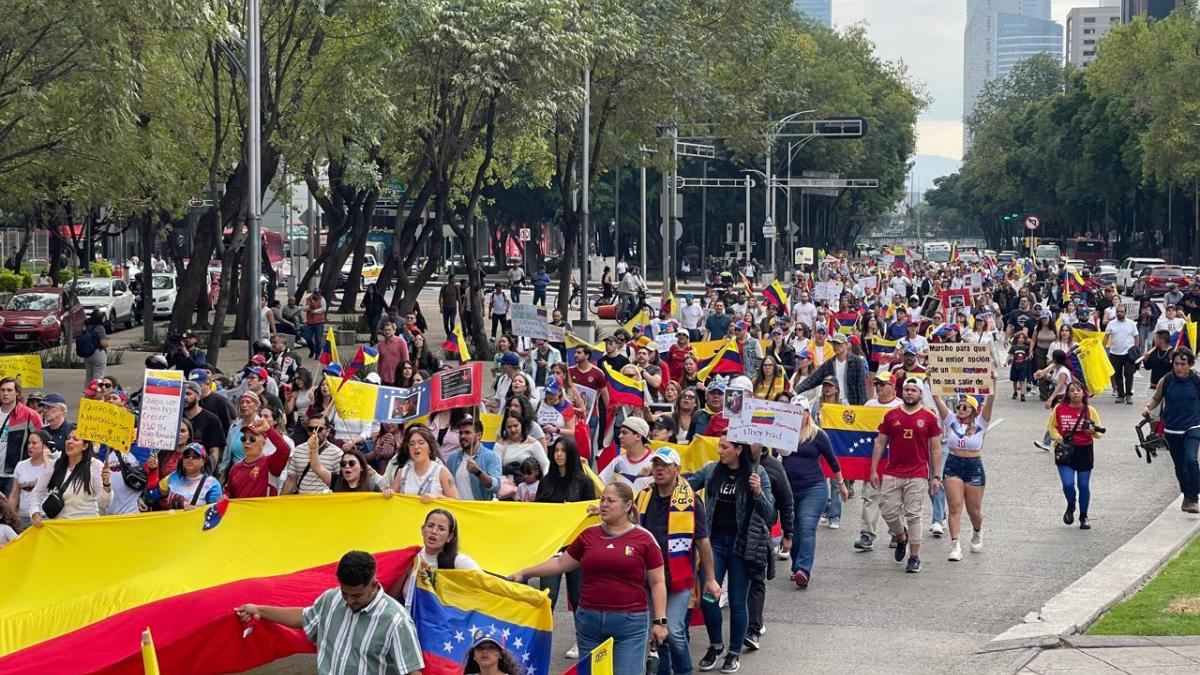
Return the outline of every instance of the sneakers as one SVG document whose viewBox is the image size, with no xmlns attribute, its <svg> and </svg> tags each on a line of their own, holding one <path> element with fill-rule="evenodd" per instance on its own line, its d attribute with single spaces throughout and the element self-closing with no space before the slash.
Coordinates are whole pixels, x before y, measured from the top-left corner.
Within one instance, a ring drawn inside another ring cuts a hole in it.
<svg viewBox="0 0 1200 675">
<path fill-rule="evenodd" d="M 720 671 L 722 673 L 735 673 L 739 671 L 740 667 L 740 657 L 738 654 L 729 653 L 726 656 Z"/>
<path fill-rule="evenodd" d="M 1127 405 L 1133 405 L 1133 396 L 1134 395 L 1130 394 L 1126 396 L 1125 401 Z"/>
<path fill-rule="evenodd" d="M 908 538 L 906 532 L 903 540 L 896 538 L 894 538 L 896 545 L 894 553 L 894 557 L 895 561 L 900 562 L 904 560 L 907 550 Z"/>
<path fill-rule="evenodd" d="M 897 547 L 897 543 L 898 541 L 896 537 L 892 536 L 889 543 L 889 548 L 894 549 Z"/>
<path fill-rule="evenodd" d="M 574 660 L 579 658 L 579 651 L 577 641 L 565 653 L 565 658 Z"/>
<path fill-rule="evenodd" d="M 792 579 L 799 589 L 807 589 L 809 582 L 809 576 L 802 570 L 798 570 L 793 574 Z"/>
<path fill-rule="evenodd" d="M 1034 441 L 1034 446 L 1043 451 L 1048 452 L 1052 449 L 1049 444 L 1039 441 Z"/>
<path fill-rule="evenodd" d="M 1018 396 L 1018 392 L 1014 390 L 1012 393 L 1012 400 L 1017 400 Z"/>
<path fill-rule="evenodd" d="M 918 557 L 910 557 L 907 563 L 905 573 L 919 573 L 921 570 L 921 565 L 920 561 Z"/>
<path fill-rule="evenodd" d="M 830 519 L 827 525 L 829 529 L 835 529 L 835 530 L 840 528 L 840 519 Z"/>
<path fill-rule="evenodd" d="M 974 531 L 972 537 L 970 545 L 970 549 L 972 553 L 978 553 L 982 551 L 983 545 L 982 536 L 980 531 Z"/>
<path fill-rule="evenodd" d="M 1090 530 L 1091 526 L 1086 516 L 1081 515 L 1079 519 L 1079 528 L 1082 530 Z"/>
<path fill-rule="evenodd" d="M 764 623 L 758 630 L 758 636 L 761 638 L 762 635 L 765 635 L 766 629 L 765 621 Z"/>
<path fill-rule="evenodd" d="M 931 526 L 930 531 L 934 537 L 938 538 L 942 537 L 945 531 L 942 523 L 938 521 L 934 521 Z"/>
<path fill-rule="evenodd" d="M 950 552 L 948 556 L 948 561 L 962 561 L 963 556 L 960 543 L 958 540 L 953 540 Z"/>
<path fill-rule="evenodd" d="M 759 636 L 751 632 L 748 631 L 743 641 L 743 647 L 747 650 L 753 651 L 760 649 Z"/>
<path fill-rule="evenodd" d="M 863 533 L 853 545 L 853 548 L 860 551 L 869 551 L 873 550 L 873 541 L 869 535 Z"/>
<path fill-rule="evenodd" d="M 780 547 L 776 547 L 775 552 L 777 559 L 781 561 L 788 560 L 790 556 L 789 554 L 782 551 Z"/>
<path fill-rule="evenodd" d="M 703 658 L 699 661 L 698 668 L 701 671 L 711 671 L 716 667 L 716 663 L 719 658 L 725 654 L 725 650 L 723 646 L 710 646 L 707 650 Z"/>
<path fill-rule="evenodd" d="M 1200 504 L 1193 502 L 1184 502 L 1181 507 L 1181 511 L 1187 513 L 1194 513 L 1192 514 L 1200 513 Z"/>
<path fill-rule="evenodd" d="M 829 518 L 828 514 L 824 513 L 822 513 L 819 519 L 820 524 L 821 523 L 827 523 L 829 519 Z"/>
<path fill-rule="evenodd" d="M 1073 504 L 1069 504 L 1063 516 L 1063 520 L 1064 524 L 1069 525 L 1073 524 L 1074 522 L 1075 505 Z"/>
</svg>

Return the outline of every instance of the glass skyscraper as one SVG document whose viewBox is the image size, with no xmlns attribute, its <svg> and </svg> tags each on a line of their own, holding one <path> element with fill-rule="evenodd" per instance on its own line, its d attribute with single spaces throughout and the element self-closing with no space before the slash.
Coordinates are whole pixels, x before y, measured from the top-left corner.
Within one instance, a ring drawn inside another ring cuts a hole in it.
<svg viewBox="0 0 1200 675">
<path fill-rule="evenodd" d="M 816 22 L 826 27 L 832 27 L 832 9 L 831 11 L 832 0 L 794 0 L 794 6 L 800 11 Z"/>
</svg>

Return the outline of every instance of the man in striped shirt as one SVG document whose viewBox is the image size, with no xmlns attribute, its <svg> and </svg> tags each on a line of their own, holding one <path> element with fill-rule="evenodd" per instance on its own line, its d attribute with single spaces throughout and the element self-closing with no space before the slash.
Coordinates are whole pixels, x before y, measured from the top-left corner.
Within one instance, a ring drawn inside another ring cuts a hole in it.
<svg viewBox="0 0 1200 675">
<path fill-rule="evenodd" d="M 246 604 L 234 610 L 242 622 L 268 620 L 293 628 L 301 628 L 317 648 L 318 672 L 324 675 L 343 675 L 363 673 L 420 673 L 424 663 L 414 623 L 402 605 L 383 591 L 376 577 L 376 562 L 368 552 L 350 551 L 341 558 L 336 570 L 340 587 L 327 590 L 309 607 L 275 607 Z"/>
</svg>

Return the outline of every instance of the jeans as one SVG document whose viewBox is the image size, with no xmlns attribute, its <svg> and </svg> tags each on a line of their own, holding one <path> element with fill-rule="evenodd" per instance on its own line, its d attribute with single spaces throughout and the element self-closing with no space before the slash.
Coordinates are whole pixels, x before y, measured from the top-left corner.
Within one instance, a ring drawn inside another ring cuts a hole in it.
<svg viewBox="0 0 1200 675">
<path fill-rule="evenodd" d="M 498 325 L 503 332 L 508 332 L 508 323 L 506 314 L 497 314 L 493 313 L 491 316 L 491 334 L 492 338 L 496 338 L 497 334 L 497 327 Z"/>
<path fill-rule="evenodd" d="M 532 304 L 537 305 L 546 305 L 546 288 L 539 289 L 535 288 L 533 294 Z"/>
<path fill-rule="evenodd" d="M 659 675 L 685 675 L 694 671 L 689 648 L 689 606 L 692 590 L 688 590 L 668 594 L 666 610 L 668 635 L 667 642 L 658 646 L 659 663 L 658 670 Z"/>
<path fill-rule="evenodd" d="M 1069 466 L 1057 466 L 1062 487 L 1068 506 L 1073 507 L 1076 503 L 1076 485 L 1078 489 L 1079 514 L 1082 519 L 1087 517 L 1090 500 L 1090 479 L 1091 471 L 1078 472 Z"/>
<path fill-rule="evenodd" d="M 948 508 L 944 484 L 939 486 L 938 492 L 931 496 L 932 508 L 932 522 L 946 523 Z M 936 472 L 938 476 L 943 474 L 947 456 L 949 453 L 947 448 L 943 445 L 940 469 Z"/>
<path fill-rule="evenodd" d="M 576 613 L 577 644 L 581 655 L 586 654 L 598 647 L 603 641 L 610 637 L 614 638 L 613 655 L 613 673 L 642 673 L 645 669 L 649 636 L 650 619 L 648 611 L 634 612 L 608 612 L 580 608 Z"/>
<path fill-rule="evenodd" d="M 816 532 L 821 511 L 829 497 L 829 488 L 826 480 L 822 480 L 810 486 L 794 493 L 795 518 L 793 531 L 795 539 L 791 550 L 792 572 L 803 571 L 806 576 L 810 576 L 815 556 L 816 540 Z"/>
<path fill-rule="evenodd" d="M 708 602 L 700 602 L 711 646 L 727 644 L 729 652 L 740 655 L 748 624 L 748 612 L 747 605 L 749 578 L 745 563 L 741 556 L 734 552 L 735 535 L 711 535 L 710 540 L 713 551 L 715 580 L 719 583 L 723 583 L 728 572 L 727 596 L 730 613 L 730 638 L 728 643 L 722 642 L 722 614 L 718 603 Z M 638 672 L 635 670 L 614 670 L 614 672 Z M 580 654 L 585 653 L 581 643 Z"/>
<path fill-rule="evenodd" d="M 514 303 L 520 303 L 520 290 L 521 290 L 519 285 L 512 285 L 510 291 L 511 298 Z"/>
<path fill-rule="evenodd" d="M 0 493 L 8 495 L 11 490 L 13 484 L 14 478 L 13 476 L 0 476 Z"/>
<path fill-rule="evenodd" d="M 1200 464 L 1198 464 L 1198 449 L 1200 449 L 1200 429 L 1191 429 L 1185 434 L 1165 434 L 1167 446 L 1172 458 L 1178 483 L 1185 502 L 1196 503 L 1200 500 Z"/>
<path fill-rule="evenodd" d="M 314 359 L 318 358 L 323 348 L 324 344 L 325 328 L 324 324 L 306 324 L 302 330 L 302 334 L 309 348 L 309 356 Z"/>
<path fill-rule="evenodd" d="M 581 584 L 581 574 L 578 569 L 569 573 L 540 578 L 540 588 L 548 589 L 552 610 L 554 609 L 559 592 L 562 578 L 566 576 L 566 581 L 569 606 L 572 610 L 577 609 L 579 604 Z"/>
<path fill-rule="evenodd" d="M 443 326 L 448 339 L 452 339 L 453 331 L 457 317 L 457 311 L 454 307 L 447 309 L 443 307 L 442 312 Z"/>
<path fill-rule="evenodd" d="M 841 494 L 838 488 L 839 481 L 833 477 L 826 480 L 828 488 L 828 497 L 825 506 L 824 513 L 827 515 L 830 522 L 840 522 L 843 505 Z"/>
</svg>

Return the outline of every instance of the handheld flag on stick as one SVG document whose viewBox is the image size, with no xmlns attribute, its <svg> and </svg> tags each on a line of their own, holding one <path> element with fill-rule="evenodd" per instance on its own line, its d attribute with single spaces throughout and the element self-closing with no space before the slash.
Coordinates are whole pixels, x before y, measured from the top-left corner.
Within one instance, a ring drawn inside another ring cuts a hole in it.
<svg viewBox="0 0 1200 675">
<path fill-rule="evenodd" d="M 828 435 L 834 454 L 837 456 L 844 478 L 848 480 L 869 480 L 870 466 L 874 443 L 879 427 L 889 408 L 873 406 L 844 406 L 823 404 L 821 411 L 821 425 Z M 831 475 L 830 468 L 822 463 L 826 476 Z M 887 457 L 886 451 L 880 465 L 881 472 Z"/>
<path fill-rule="evenodd" d="M 374 348 L 364 345 L 359 347 L 353 358 L 344 371 L 343 379 L 338 389 L 340 390 L 347 380 L 351 379 L 354 374 L 368 365 L 378 362 L 378 350 Z"/>
<path fill-rule="evenodd" d="M 753 295 L 755 291 L 753 284 L 744 274 L 740 274 L 741 280 L 745 288 L 748 295 Z"/>
<path fill-rule="evenodd" d="M 622 325 L 626 332 L 632 334 L 634 327 L 640 325 L 644 327 L 650 322 L 650 316 L 646 309 L 643 309 L 627 322 Z"/>
<path fill-rule="evenodd" d="M 332 363 L 336 363 L 340 365 L 340 359 L 338 355 L 337 350 L 333 327 L 327 325 L 324 343 L 318 359 L 321 364 L 328 366 Z"/>
<path fill-rule="evenodd" d="M 720 348 L 708 362 L 702 364 L 697 374 L 697 380 L 704 382 L 713 374 L 744 374 L 742 354 L 736 340 L 731 338 Z"/>
<path fill-rule="evenodd" d="M 763 296 L 765 301 L 782 309 L 786 309 L 788 305 L 788 295 L 786 291 L 779 281 L 775 280 L 763 290 Z"/>
<path fill-rule="evenodd" d="M 630 405 L 640 408 L 646 406 L 645 383 L 634 379 L 615 370 L 605 362 L 604 369 L 608 380 L 607 384 L 610 394 L 610 398 L 613 405 Z"/>
<path fill-rule="evenodd" d="M 142 648 L 143 672 L 147 675 L 159 675 L 160 671 L 158 661 L 150 628 L 148 627 L 143 631 L 141 640 Z"/>
<path fill-rule="evenodd" d="M 460 361 L 464 363 L 471 360 L 469 349 L 463 333 L 461 324 L 456 324 L 453 330 L 453 332 Z"/>
</svg>

